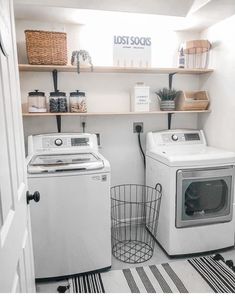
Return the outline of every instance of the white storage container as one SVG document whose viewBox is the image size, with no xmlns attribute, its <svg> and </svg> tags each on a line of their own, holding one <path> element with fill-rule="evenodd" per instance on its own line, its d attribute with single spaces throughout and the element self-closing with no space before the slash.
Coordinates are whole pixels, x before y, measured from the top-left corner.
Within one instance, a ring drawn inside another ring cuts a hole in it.
<svg viewBox="0 0 235 299">
<path fill-rule="evenodd" d="M 33 91 L 35 92 L 29 92 L 28 95 L 28 112 L 31 113 L 43 113 L 47 112 L 47 107 L 45 93 L 37 90 Z"/>
<path fill-rule="evenodd" d="M 65 92 L 60 92 L 58 89 L 57 91 L 51 92 L 50 91 L 49 102 L 49 109 L 50 113 L 51 113 L 64 112 L 62 113 L 68 112 L 68 105 L 67 101 L 66 94 Z"/>
<path fill-rule="evenodd" d="M 149 99 L 150 88 L 149 86 L 145 86 L 145 84 L 141 82 L 142 83 L 136 83 L 131 93 L 131 111 L 134 112 L 147 112 L 149 111 L 149 107 L 150 97 Z"/>
<path fill-rule="evenodd" d="M 78 90 L 75 92 L 71 92 L 70 95 L 70 111 L 74 113 L 83 113 L 87 112 L 86 99 L 86 97 L 85 92 L 81 92 Z"/>
</svg>

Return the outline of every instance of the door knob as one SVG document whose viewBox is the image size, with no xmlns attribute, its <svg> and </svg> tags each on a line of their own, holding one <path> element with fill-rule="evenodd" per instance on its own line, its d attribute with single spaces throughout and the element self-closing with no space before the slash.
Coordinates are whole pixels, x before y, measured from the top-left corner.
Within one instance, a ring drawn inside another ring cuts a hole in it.
<svg viewBox="0 0 235 299">
<path fill-rule="evenodd" d="M 36 191 L 32 194 L 29 193 L 29 191 L 27 191 L 26 196 L 26 200 L 28 205 L 30 201 L 33 200 L 36 202 L 39 202 L 40 198 L 40 193 L 37 191 Z"/>
</svg>

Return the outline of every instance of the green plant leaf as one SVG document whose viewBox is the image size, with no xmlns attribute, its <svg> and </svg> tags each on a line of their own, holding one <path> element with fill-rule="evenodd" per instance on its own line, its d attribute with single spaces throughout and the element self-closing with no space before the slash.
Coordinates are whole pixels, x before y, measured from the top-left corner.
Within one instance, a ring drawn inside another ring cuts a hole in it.
<svg viewBox="0 0 235 299">
<path fill-rule="evenodd" d="M 156 93 L 159 97 L 161 100 L 162 101 L 171 101 L 175 100 L 176 96 L 178 95 L 179 91 L 177 91 L 174 89 L 169 89 L 165 87 L 163 88 L 158 90 Z"/>
</svg>

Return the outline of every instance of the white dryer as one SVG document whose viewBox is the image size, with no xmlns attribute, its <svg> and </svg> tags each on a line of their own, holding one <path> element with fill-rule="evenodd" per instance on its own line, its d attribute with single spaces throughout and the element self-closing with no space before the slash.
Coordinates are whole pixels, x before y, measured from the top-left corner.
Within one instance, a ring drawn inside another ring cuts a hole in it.
<svg viewBox="0 0 235 299">
<path fill-rule="evenodd" d="M 29 190 L 36 190 L 40 192 L 41 198 L 38 204 L 31 203 L 30 206 L 36 278 L 41 279 L 51 279 L 87 272 L 107 269 L 111 267 L 111 238 L 110 207 L 110 164 L 98 151 L 96 134 L 67 134 L 61 133 L 29 136 L 28 141 L 29 156 L 28 161 L 28 174 Z"/>
<path fill-rule="evenodd" d="M 169 255 L 180 255 L 211 251 L 234 246 L 235 222 L 234 212 L 235 213 L 234 195 L 235 153 L 208 146 L 203 131 L 199 130 L 169 130 L 157 132 L 148 132 L 147 137 L 146 166 L 146 184 L 150 186 L 155 186 L 158 181 L 161 184 L 163 189 L 160 213 L 156 239 Z"/>
</svg>

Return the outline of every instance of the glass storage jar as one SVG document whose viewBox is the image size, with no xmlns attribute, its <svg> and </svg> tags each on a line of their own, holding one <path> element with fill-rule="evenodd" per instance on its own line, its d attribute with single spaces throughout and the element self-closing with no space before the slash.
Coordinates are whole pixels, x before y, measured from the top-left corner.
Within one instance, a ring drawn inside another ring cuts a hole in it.
<svg viewBox="0 0 235 299">
<path fill-rule="evenodd" d="M 49 109 L 51 113 L 62 112 L 68 112 L 68 106 L 66 94 L 65 92 L 61 92 L 58 90 L 54 92 L 52 92 L 50 93 L 49 100 Z"/>
<path fill-rule="evenodd" d="M 33 91 L 35 92 L 29 92 L 28 95 L 28 112 L 31 113 L 43 113 L 47 112 L 47 108 L 46 101 L 45 93 L 37 90 Z"/>
<path fill-rule="evenodd" d="M 81 92 L 78 90 L 75 92 L 71 92 L 70 95 L 70 111 L 76 113 L 83 113 L 87 112 L 86 101 L 86 99 L 85 92 Z"/>
</svg>

